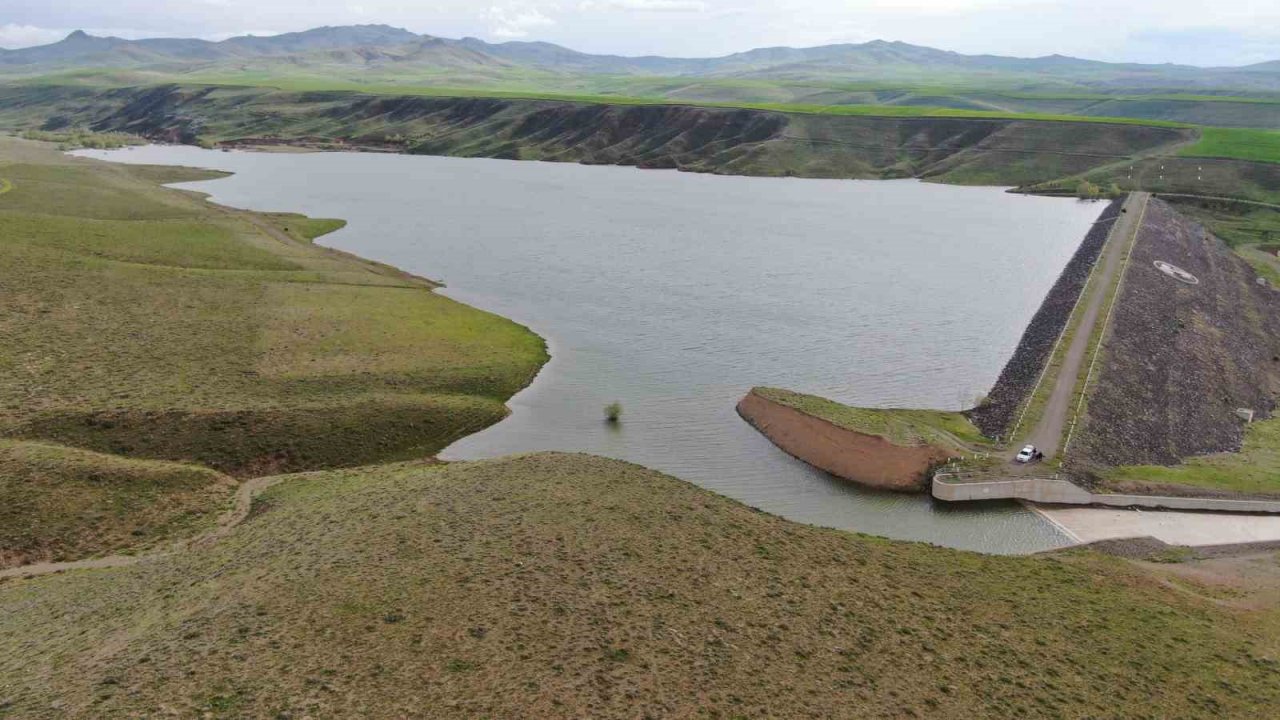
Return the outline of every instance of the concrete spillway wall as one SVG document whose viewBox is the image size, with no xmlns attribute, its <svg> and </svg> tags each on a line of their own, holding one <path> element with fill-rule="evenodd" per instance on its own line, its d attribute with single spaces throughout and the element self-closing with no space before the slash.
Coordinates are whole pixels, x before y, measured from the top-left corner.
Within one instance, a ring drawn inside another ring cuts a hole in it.
<svg viewBox="0 0 1280 720">
<path fill-rule="evenodd" d="M 751 392 L 737 406 L 738 414 L 785 452 L 817 468 L 847 480 L 875 488 L 906 492 L 925 492 L 931 468 L 957 454 L 954 450 L 932 445 L 910 446 L 897 445 L 879 436 L 854 431 L 773 401 Z"/>
<path fill-rule="evenodd" d="M 954 502 L 1005 499 L 1013 499 L 1046 504 L 1090 505 L 1117 507 L 1140 507 L 1156 509 L 1255 513 L 1280 513 L 1280 501 L 1250 500 L 1092 493 L 1068 481 L 1058 478 L 1015 478 L 969 482 L 949 474 L 939 474 L 932 480 L 932 494 L 937 499 Z"/>
</svg>

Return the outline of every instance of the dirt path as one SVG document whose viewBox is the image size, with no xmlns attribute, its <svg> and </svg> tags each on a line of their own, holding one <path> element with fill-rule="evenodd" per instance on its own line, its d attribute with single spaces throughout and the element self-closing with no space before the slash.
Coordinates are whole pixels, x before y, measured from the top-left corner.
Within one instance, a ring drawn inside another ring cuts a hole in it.
<svg viewBox="0 0 1280 720">
<path fill-rule="evenodd" d="M 1075 392 L 1080 372 L 1088 360 L 1087 353 L 1090 341 L 1100 320 L 1105 323 L 1104 302 L 1116 276 L 1120 271 L 1137 232 L 1150 197 L 1149 193 L 1132 193 L 1124 204 L 1124 210 L 1112 228 L 1098 268 L 1087 289 L 1080 322 L 1074 332 L 1041 417 L 1028 436 L 1026 442 L 1037 446 L 1049 460 L 1056 456 L 1064 440 L 1063 436 L 1074 406 Z"/>
<path fill-rule="evenodd" d="M 178 542 L 163 550 L 137 555 L 116 555 L 77 561 L 54 563 L 39 563 L 0 570 L 0 580 L 41 576 L 71 570 L 112 568 L 133 565 L 145 560 L 172 555 L 194 547 L 204 546 L 224 537 L 247 518 L 251 510 L 254 496 L 284 480 L 290 476 L 272 476 L 252 479 L 244 482 L 237 490 L 230 508 L 223 513 L 209 531 L 195 537 Z"/>
</svg>

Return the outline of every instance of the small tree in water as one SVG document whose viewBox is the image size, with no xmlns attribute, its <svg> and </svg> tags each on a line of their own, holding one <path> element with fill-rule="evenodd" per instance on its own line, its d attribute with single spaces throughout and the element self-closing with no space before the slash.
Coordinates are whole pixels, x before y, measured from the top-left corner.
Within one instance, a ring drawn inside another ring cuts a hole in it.
<svg viewBox="0 0 1280 720">
<path fill-rule="evenodd" d="M 615 424 L 619 422 L 623 409 L 621 403 L 615 401 L 605 406 L 604 412 L 607 422 Z"/>
</svg>

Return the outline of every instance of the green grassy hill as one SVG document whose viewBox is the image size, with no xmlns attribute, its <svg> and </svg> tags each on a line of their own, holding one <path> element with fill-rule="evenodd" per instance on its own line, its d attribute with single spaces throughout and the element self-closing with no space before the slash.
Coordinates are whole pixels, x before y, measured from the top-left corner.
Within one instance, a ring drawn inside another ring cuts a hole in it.
<svg viewBox="0 0 1280 720">
<path fill-rule="evenodd" d="M 294 92 L 346 91 L 367 94 L 505 97 L 619 104 L 674 103 L 897 117 L 911 115 L 1127 121 L 1229 128 L 1280 128 L 1280 70 L 1274 62 L 1236 68 L 1106 63 L 1058 56 L 1023 58 L 961 54 L 898 42 L 877 41 L 806 48 L 773 47 L 708 58 L 627 57 L 584 53 L 545 42 L 489 43 L 475 38 L 451 39 L 418 34 L 382 24 L 319 28 L 267 37 L 235 37 L 219 42 L 178 38 L 131 40 L 76 32 L 51 45 L 0 52 L 0 78 L 11 84 L 125 88 L 165 84 L 261 87 Z M 1214 143 L 1201 149 L 1214 155 Z"/>
<path fill-rule="evenodd" d="M 1195 129 L 1153 126 L 1132 122 L 1061 122 L 1048 118 L 1020 120 L 989 113 L 900 108 L 885 118 L 875 109 L 777 106 L 745 108 L 666 105 L 645 101 L 605 104 L 589 98 L 556 101 L 494 97 L 443 97 L 343 92 L 290 92 L 248 87 L 178 86 L 147 87 L 105 91 L 65 86 L 0 87 L 0 126 L 18 130 L 57 122 L 195 142 L 267 139 L 339 147 L 352 143 L 416 153 L 627 164 L 735 174 L 865 178 L 923 176 L 936 181 L 1017 185 L 1054 181 L 1149 156 L 1172 153 L 1198 139 Z"/>
<path fill-rule="evenodd" d="M 0 438 L 30 442 L 4 445 L 5 476 L 0 493 L 22 510 L 0 548 L 3 557 L 67 557 L 119 549 L 136 529 L 142 540 L 191 513 L 208 514 L 224 474 L 243 477 L 424 456 L 506 416 L 504 401 L 527 383 L 547 357 L 542 341 L 523 327 L 434 294 L 433 283 L 313 245 L 307 239 L 342 223 L 230 211 L 156 184 L 208 175 L 192 171 L 115 165 L 66 157 L 45 144 L 0 138 L 0 288 L 5 342 L 0 346 Z M 102 519 L 81 540 L 61 537 L 77 512 Z M 126 458 L 192 463 L 209 472 L 182 465 L 133 463 Z M 56 500 L 74 495 L 80 506 Z"/>
<path fill-rule="evenodd" d="M 796 525 L 637 466 L 580 455 L 547 454 L 447 466 L 404 465 L 311 474 L 287 479 L 258 498 L 249 520 L 215 545 L 129 567 L 0 583 L 0 689 L 12 717 L 132 717 L 166 713 L 204 717 L 837 717 L 866 718 L 1261 717 L 1280 700 L 1278 614 L 1201 597 L 1218 591 L 1168 579 L 1162 572 L 1087 552 L 1055 557 L 1000 558 L 887 541 Z"/>
<path fill-rule="evenodd" d="M 412 153 L 642 165 L 731 174 L 855 178 L 918 177 L 941 182 L 1015 186 L 1035 192 L 1072 192 L 1085 179 L 1103 188 L 1232 197 L 1280 204 L 1280 162 L 1273 162 L 1272 132 L 1198 127 L 1144 120 L 915 106 L 840 106 L 769 103 L 709 106 L 669 103 L 645 97 L 555 96 L 488 90 L 346 84 L 330 80 L 285 84 L 288 90 L 251 86 L 261 80 L 240 77 L 231 85 L 144 85 L 112 89 L 66 84 L 0 84 L 0 128 L 18 132 L 57 125 L 74 137 L 76 128 L 90 127 L 180 142 L 287 142 L 338 149 L 361 145 Z"/>
</svg>

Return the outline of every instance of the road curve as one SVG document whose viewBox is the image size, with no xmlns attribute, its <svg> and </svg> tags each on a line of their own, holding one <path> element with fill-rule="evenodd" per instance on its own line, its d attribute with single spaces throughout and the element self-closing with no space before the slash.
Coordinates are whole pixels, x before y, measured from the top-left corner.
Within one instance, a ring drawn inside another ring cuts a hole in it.
<svg viewBox="0 0 1280 720">
<path fill-rule="evenodd" d="M 1098 267 L 1085 290 L 1080 321 L 1072 337 L 1042 415 L 1027 437 L 1026 442 L 1037 446 L 1044 454 L 1046 459 L 1052 459 L 1058 454 L 1074 405 L 1075 391 L 1080 371 L 1088 360 L 1087 353 L 1090 341 L 1099 322 L 1105 322 L 1104 301 L 1134 242 L 1150 197 L 1150 193 L 1131 193 L 1124 203 L 1124 210 L 1112 227 Z"/>
</svg>

